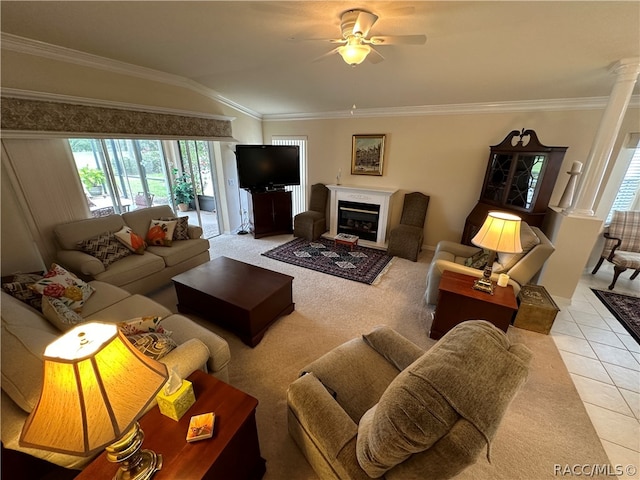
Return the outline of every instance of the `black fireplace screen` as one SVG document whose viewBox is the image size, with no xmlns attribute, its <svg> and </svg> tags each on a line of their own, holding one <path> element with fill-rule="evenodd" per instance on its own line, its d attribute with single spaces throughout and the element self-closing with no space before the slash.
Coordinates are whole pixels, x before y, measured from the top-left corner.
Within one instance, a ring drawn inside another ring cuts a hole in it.
<svg viewBox="0 0 640 480">
<path fill-rule="evenodd" d="M 377 241 L 377 234 L 380 211 L 380 206 L 372 204 L 342 201 L 338 201 L 338 233 L 345 233 L 355 235 L 364 240 Z"/>
</svg>

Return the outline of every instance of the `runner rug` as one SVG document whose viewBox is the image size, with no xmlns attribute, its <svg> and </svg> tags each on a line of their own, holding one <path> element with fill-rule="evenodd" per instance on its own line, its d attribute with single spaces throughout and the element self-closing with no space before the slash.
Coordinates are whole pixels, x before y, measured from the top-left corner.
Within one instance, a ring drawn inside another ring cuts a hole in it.
<svg viewBox="0 0 640 480">
<path fill-rule="evenodd" d="M 312 241 L 300 238 L 295 239 L 271 250 L 262 253 L 262 255 L 276 260 L 328 274 L 354 281 L 373 285 L 389 267 L 393 257 L 389 256 L 383 251 L 365 247 L 355 246 L 351 252 L 350 247 L 341 245 L 335 246 L 333 240 L 322 238 Z"/>
<path fill-rule="evenodd" d="M 593 292 L 634 338 L 640 343 L 640 297 L 620 294 L 608 291 L 599 290 L 591 288 Z"/>
</svg>

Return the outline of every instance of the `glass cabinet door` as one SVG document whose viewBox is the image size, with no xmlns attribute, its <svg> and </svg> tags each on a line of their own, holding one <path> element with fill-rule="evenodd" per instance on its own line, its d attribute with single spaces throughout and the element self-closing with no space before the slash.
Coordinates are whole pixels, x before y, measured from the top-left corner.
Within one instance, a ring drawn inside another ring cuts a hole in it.
<svg viewBox="0 0 640 480">
<path fill-rule="evenodd" d="M 531 208 L 538 188 L 538 180 L 546 158 L 544 155 L 530 154 L 520 154 L 514 164 L 514 170 L 507 198 L 505 203 L 510 206 L 522 208 L 528 210 Z"/>
<path fill-rule="evenodd" d="M 494 154 L 492 157 L 487 179 L 486 186 L 484 190 L 484 198 L 492 202 L 503 203 L 512 163 L 513 155 L 509 154 Z"/>
</svg>

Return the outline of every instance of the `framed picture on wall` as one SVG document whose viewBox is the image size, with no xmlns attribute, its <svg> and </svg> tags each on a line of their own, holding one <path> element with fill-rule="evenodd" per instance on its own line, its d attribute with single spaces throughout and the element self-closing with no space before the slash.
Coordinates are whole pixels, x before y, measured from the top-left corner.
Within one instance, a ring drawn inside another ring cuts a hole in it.
<svg viewBox="0 0 640 480">
<path fill-rule="evenodd" d="M 364 175 L 374 175 L 381 176 L 383 173 L 384 147 L 386 134 L 372 134 L 370 135 L 353 135 L 352 142 L 352 161 L 351 174 Z"/>
</svg>

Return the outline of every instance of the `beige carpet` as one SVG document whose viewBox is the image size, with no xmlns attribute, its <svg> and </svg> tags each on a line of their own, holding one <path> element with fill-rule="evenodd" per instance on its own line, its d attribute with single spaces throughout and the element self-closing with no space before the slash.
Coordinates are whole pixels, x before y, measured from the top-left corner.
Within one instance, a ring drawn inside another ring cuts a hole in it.
<svg viewBox="0 0 640 480">
<path fill-rule="evenodd" d="M 423 302 L 426 273 L 430 258 L 429 252 L 423 252 L 418 263 L 396 258 L 379 283 L 372 286 L 342 279 L 263 257 L 261 253 L 291 239 L 290 235 L 254 239 L 250 236 L 227 235 L 211 239 L 211 257 L 224 256 L 292 275 L 295 311 L 274 324 L 257 347 L 252 350 L 231 333 L 193 317 L 226 339 L 231 347 L 230 383 L 258 399 L 257 422 L 262 455 L 267 461 L 267 480 L 304 480 L 317 478 L 287 433 L 286 412 L 286 389 L 305 365 L 334 347 L 381 324 L 387 324 L 425 349 L 435 342 L 427 337 L 432 316 Z M 518 479 L 531 480 L 559 478 L 554 473 L 554 465 L 605 464 L 608 460 L 552 339 L 548 336 L 510 327 L 508 334 L 513 341 L 525 343 L 535 354 L 530 378 L 510 407 L 493 444 L 491 465 L 484 457 L 456 478 L 464 479 Z M 149 295 L 175 312 L 176 297 L 173 287 L 169 286 Z"/>
</svg>

